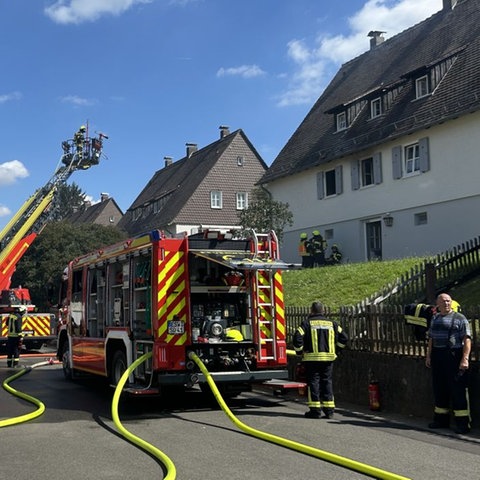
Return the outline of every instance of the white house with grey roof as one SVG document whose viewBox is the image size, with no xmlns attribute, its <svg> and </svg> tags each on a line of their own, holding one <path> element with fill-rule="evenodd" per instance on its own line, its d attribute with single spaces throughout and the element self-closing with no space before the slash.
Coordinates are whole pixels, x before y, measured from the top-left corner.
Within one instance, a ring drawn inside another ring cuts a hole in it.
<svg viewBox="0 0 480 480">
<path fill-rule="evenodd" d="M 281 256 L 288 261 L 298 261 L 297 246 L 300 233 L 319 229 L 330 245 L 338 244 L 347 262 L 432 255 L 449 249 L 478 236 L 480 231 L 477 213 L 480 208 L 480 0 L 444 0 L 442 9 L 431 17 L 384 42 L 382 32 L 370 31 L 370 50 L 344 64 L 281 151 L 260 182 L 279 201 L 288 202 L 294 217 L 294 225 L 285 232 Z"/>
</svg>

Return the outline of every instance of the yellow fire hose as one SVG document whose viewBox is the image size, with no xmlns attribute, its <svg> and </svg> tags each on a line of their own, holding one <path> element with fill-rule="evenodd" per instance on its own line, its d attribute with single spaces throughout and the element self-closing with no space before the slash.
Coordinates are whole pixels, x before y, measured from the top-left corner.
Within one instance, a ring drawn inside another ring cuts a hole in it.
<svg viewBox="0 0 480 480">
<path fill-rule="evenodd" d="M 409 480 L 408 478 L 359 462 L 300 443 L 249 427 L 238 420 L 233 414 L 224 401 L 212 377 L 198 356 L 193 352 L 189 352 L 189 358 L 194 361 L 206 378 L 209 385 L 218 403 L 223 410 L 232 422 L 242 430 L 250 435 L 279 445 L 294 450 L 316 457 L 341 466 L 367 475 L 374 478 L 389 480 Z"/>
<path fill-rule="evenodd" d="M 45 405 L 39 400 L 25 393 L 16 390 L 9 385 L 10 382 L 17 379 L 23 375 L 30 372 L 33 369 L 41 366 L 50 365 L 56 363 L 52 358 L 50 360 L 38 363 L 22 369 L 13 375 L 7 378 L 3 381 L 2 386 L 6 391 L 35 405 L 38 407 L 34 412 L 11 418 L 2 420 L 0 420 L 0 428 L 33 420 L 43 414 L 45 410 Z"/>
<path fill-rule="evenodd" d="M 125 429 L 120 421 L 118 414 L 118 404 L 122 390 L 129 376 L 137 366 L 152 356 L 152 352 L 149 352 L 138 358 L 124 373 L 120 379 L 114 393 L 111 409 L 112 417 L 114 423 L 118 430 L 124 437 L 159 459 L 166 468 L 167 472 L 166 476 L 163 478 L 166 480 L 174 480 L 176 477 L 176 468 L 174 464 L 168 456 L 158 449 Z"/>
</svg>

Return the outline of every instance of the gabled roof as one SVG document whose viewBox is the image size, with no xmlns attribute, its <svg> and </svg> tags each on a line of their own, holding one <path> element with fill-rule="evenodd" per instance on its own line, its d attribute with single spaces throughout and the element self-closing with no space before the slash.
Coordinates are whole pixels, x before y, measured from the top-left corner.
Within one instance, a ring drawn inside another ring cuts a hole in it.
<svg viewBox="0 0 480 480">
<path fill-rule="evenodd" d="M 73 213 L 65 220 L 73 224 L 93 224 L 95 223 L 104 225 L 108 225 L 112 224 L 108 220 L 104 221 L 103 216 L 108 209 L 108 216 L 111 216 L 112 212 L 118 211 L 119 215 L 118 214 L 119 219 L 122 215 L 122 212 L 118 205 L 112 197 L 99 202 L 90 206 L 84 210 Z M 114 223 L 118 223 L 116 220 Z"/>
<path fill-rule="evenodd" d="M 393 139 L 476 110 L 480 109 L 480 0 L 459 0 L 453 10 L 445 8 L 422 22 L 387 40 L 356 58 L 344 64 L 284 147 L 261 180 L 262 184 L 314 167 Z M 415 100 L 415 79 L 442 62 L 449 62 L 447 70 L 431 95 Z M 377 118 L 370 119 L 370 99 L 392 91 L 395 96 L 389 109 Z M 359 112 L 348 129 L 336 132 L 335 115 L 356 103 Z"/>
<path fill-rule="evenodd" d="M 184 208 L 188 201 L 223 155 L 237 138 L 241 137 L 266 171 L 267 166 L 257 152 L 242 130 L 239 129 L 231 133 L 183 158 L 172 163 L 156 172 L 129 208 L 118 226 L 128 231 L 132 228 L 136 231 L 144 231 L 154 228 L 159 228 L 158 222 L 161 220 L 162 225 L 168 225 L 176 222 L 178 216 L 181 212 L 185 214 Z M 157 216 L 152 212 L 148 215 L 134 221 L 132 217 L 133 211 L 140 207 L 145 207 L 161 199 L 166 199 L 162 204 L 161 210 Z M 197 217 L 196 212 L 191 212 L 193 216 Z M 200 218 L 197 218 L 198 223 L 202 223 Z"/>
</svg>

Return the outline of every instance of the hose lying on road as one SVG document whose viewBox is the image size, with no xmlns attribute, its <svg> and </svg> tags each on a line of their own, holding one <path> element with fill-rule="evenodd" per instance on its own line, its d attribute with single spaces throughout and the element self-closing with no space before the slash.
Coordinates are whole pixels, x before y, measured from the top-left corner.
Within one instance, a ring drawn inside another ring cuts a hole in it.
<svg viewBox="0 0 480 480">
<path fill-rule="evenodd" d="M 223 410 L 232 422 L 242 430 L 248 434 L 269 442 L 316 457 L 341 466 L 348 469 L 362 473 L 374 478 L 389 480 L 409 480 L 408 478 L 365 464 L 331 453 L 325 451 L 265 432 L 255 429 L 244 424 L 235 417 L 224 401 L 212 377 L 199 357 L 193 352 L 189 352 L 189 358 L 195 362 L 205 377 L 218 403 Z"/>
<path fill-rule="evenodd" d="M 168 456 L 154 446 L 125 429 L 120 421 L 118 413 L 118 404 L 122 390 L 129 376 L 139 365 L 152 356 L 152 352 L 149 352 L 138 358 L 124 373 L 120 379 L 114 393 L 111 409 L 112 418 L 117 429 L 123 436 L 133 443 L 137 445 L 154 456 L 159 459 L 166 468 L 167 472 L 166 476 L 163 478 L 166 480 L 174 480 L 176 477 L 176 468 L 174 464 Z"/>
<path fill-rule="evenodd" d="M 6 391 L 35 405 L 38 407 L 34 412 L 27 414 L 2 420 L 0 420 L 0 427 L 4 427 L 26 422 L 38 417 L 44 413 L 45 409 L 45 405 L 39 400 L 25 393 L 16 390 L 9 385 L 10 382 L 17 379 L 25 374 L 30 372 L 32 369 L 47 365 L 51 365 L 56 362 L 52 359 L 38 363 L 22 369 L 13 375 L 7 378 L 3 381 L 2 386 Z"/>
</svg>

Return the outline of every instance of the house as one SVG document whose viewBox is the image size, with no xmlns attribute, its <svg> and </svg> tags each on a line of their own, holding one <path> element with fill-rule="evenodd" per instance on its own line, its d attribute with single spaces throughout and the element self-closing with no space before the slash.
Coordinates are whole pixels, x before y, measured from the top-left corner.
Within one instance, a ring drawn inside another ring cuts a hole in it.
<svg viewBox="0 0 480 480">
<path fill-rule="evenodd" d="M 131 235 L 136 235 L 154 229 L 159 229 L 170 235 L 186 233 L 191 234 L 211 228 L 228 230 L 239 228 L 238 212 L 247 207 L 250 192 L 267 170 L 267 166 L 242 130 L 237 130 L 231 133 L 228 127 L 220 126 L 220 139 L 199 150 L 196 144 L 186 143 L 186 157 L 174 162 L 171 157 L 165 157 L 164 167 L 156 172 L 126 212 L 118 226 Z"/>
<path fill-rule="evenodd" d="M 289 203 L 295 223 L 284 235 L 283 256 L 288 261 L 298 261 L 296 249 L 300 233 L 318 229 L 330 245 L 338 244 L 346 261 L 358 261 L 434 255 L 478 236 L 480 227 L 475 212 L 480 210 L 480 4 L 477 0 L 443 0 L 443 9 L 422 22 L 387 40 L 377 31 L 370 31 L 370 49 L 343 65 L 261 179 L 261 184 L 271 192 L 275 200 Z"/>
<path fill-rule="evenodd" d="M 90 204 L 83 210 L 72 213 L 66 220 L 73 224 L 97 224 L 105 226 L 116 226 L 120 221 L 123 215 L 121 210 L 113 198 L 110 198 L 107 193 L 101 193 L 101 198 L 100 202 L 94 204 Z"/>
</svg>

